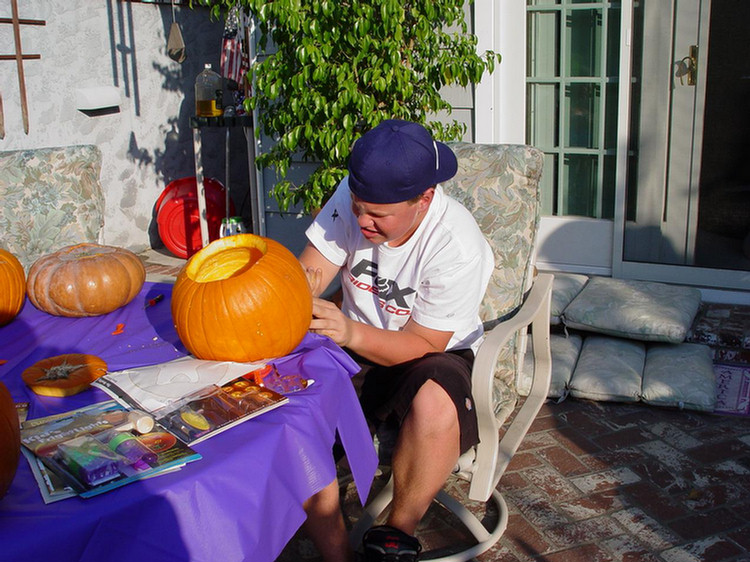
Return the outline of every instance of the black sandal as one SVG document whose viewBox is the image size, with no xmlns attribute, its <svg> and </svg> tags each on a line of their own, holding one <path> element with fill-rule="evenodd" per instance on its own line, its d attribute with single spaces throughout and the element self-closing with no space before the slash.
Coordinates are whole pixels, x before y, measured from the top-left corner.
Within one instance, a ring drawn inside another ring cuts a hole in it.
<svg viewBox="0 0 750 562">
<path fill-rule="evenodd" d="M 363 537 L 364 557 L 365 562 L 417 562 L 422 548 L 420 543 L 416 538 L 405 533 L 394 527 L 383 525 L 370 528 Z"/>
</svg>

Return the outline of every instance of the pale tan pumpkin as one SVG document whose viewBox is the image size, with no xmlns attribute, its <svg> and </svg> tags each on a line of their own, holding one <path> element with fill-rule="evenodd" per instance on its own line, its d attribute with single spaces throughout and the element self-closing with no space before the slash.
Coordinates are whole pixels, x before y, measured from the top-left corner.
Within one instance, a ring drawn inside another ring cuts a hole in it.
<svg viewBox="0 0 750 562">
<path fill-rule="evenodd" d="M 107 373 L 107 363 L 98 356 L 74 353 L 50 357 L 39 361 L 22 371 L 22 378 L 25 384 L 36 394 L 47 396 L 61 397 L 73 395 L 87 389 L 93 381 Z"/>
<path fill-rule="evenodd" d="M 17 316 L 22 308 L 24 303 L 26 292 L 26 284 L 25 273 L 22 264 L 12 253 L 0 248 L 0 326 L 7 324 Z"/>
<path fill-rule="evenodd" d="M 293 350 L 302 340 L 309 327 L 312 313 L 312 297 L 306 275 L 300 263 L 288 249 L 273 240 L 251 234 L 242 234 L 218 239 L 202 249 L 191 258 L 179 274 L 172 293 L 172 315 L 177 333 L 185 346 L 192 354 L 201 359 L 245 362 L 282 356 Z"/>
<path fill-rule="evenodd" d="M 140 259 L 127 249 L 90 243 L 84 243 L 67 247 L 38 259 L 29 270 L 27 285 L 28 298 L 38 309 L 57 316 L 76 317 L 95 316 L 108 313 L 129 303 L 140 291 L 145 280 L 145 269 Z"/>
<path fill-rule="evenodd" d="M 0 499 L 6 494 L 12 482 L 16 472 L 21 452 L 19 420 L 13 400 L 6 386 L 0 381 Z"/>
</svg>

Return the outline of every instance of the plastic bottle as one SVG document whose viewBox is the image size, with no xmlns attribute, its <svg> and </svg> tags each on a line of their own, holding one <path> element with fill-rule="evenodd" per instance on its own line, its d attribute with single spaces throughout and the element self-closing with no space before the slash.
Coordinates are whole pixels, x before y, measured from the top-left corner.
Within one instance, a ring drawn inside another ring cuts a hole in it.
<svg viewBox="0 0 750 562">
<path fill-rule="evenodd" d="M 214 117 L 223 115 L 223 104 L 222 79 L 220 75 L 213 71 L 210 63 L 206 63 L 202 72 L 197 76 L 195 84 L 196 114 L 201 117 Z"/>
<path fill-rule="evenodd" d="M 129 464 L 136 464 L 140 461 L 144 462 L 148 465 L 155 466 L 158 457 L 154 452 L 149 449 L 135 436 L 128 432 L 107 431 L 101 434 L 100 441 L 105 442 L 111 450 L 123 456 L 128 460 Z M 139 468 L 146 468 L 141 466 Z"/>
<path fill-rule="evenodd" d="M 223 218 L 220 229 L 220 237 L 229 236 L 247 232 L 241 217 L 235 216 L 236 217 Z"/>
</svg>

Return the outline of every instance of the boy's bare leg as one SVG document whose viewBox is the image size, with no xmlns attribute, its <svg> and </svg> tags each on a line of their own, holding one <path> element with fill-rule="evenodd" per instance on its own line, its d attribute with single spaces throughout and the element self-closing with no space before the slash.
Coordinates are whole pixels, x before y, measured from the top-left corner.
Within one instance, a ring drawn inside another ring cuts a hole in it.
<svg viewBox="0 0 750 562">
<path fill-rule="evenodd" d="M 460 432 L 457 414 L 452 400 L 442 387 L 430 379 L 420 388 L 402 425 L 394 453 L 392 466 L 394 478 L 394 497 L 387 523 L 412 536 L 418 524 L 436 495 L 442 488 L 454 468 L 460 453 Z"/>
<path fill-rule="evenodd" d="M 304 530 L 311 539 L 326 562 L 353 562 L 354 554 L 349 543 L 348 536 L 340 506 L 338 481 L 334 479 L 332 483 L 306 501 L 303 505 L 308 517 L 303 525 Z"/>
</svg>

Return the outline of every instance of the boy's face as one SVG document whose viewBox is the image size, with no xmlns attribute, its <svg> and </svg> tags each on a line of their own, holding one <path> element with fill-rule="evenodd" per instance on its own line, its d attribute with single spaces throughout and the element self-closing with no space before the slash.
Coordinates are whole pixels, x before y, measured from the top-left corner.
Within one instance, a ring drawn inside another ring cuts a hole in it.
<svg viewBox="0 0 750 562">
<path fill-rule="evenodd" d="M 398 247 L 407 241 L 417 229 L 425 215 L 434 194 L 434 188 L 428 188 L 418 199 L 396 203 L 382 204 L 368 203 L 352 195 L 352 211 L 357 218 L 361 233 L 366 239 L 374 244 L 381 244 L 386 243 L 392 247 Z"/>
</svg>

